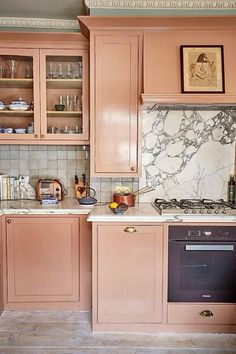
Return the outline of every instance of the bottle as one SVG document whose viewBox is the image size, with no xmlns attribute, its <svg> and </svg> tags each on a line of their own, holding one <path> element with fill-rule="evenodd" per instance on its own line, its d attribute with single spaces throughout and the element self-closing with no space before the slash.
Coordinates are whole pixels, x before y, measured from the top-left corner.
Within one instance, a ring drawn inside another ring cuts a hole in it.
<svg viewBox="0 0 236 354">
<path fill-rule="evenodd" d="M 228 202 L 230 202 L 234 204 L 235 202 L 235 182 L 234 175 L 230 175 L 230 180 L 228 182 Z"/>
</svg>

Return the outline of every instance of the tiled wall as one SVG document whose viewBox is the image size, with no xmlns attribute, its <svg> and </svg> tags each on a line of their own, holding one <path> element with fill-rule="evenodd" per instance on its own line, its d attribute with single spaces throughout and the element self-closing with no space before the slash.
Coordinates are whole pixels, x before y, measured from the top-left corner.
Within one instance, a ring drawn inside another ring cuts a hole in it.
<svg viewBox="0 0 236 354">
<path fill-rule="evenodd" d="M 132 191 L 136 191 L 138 189 L 139 183 L 139 179 L 137 178 L 91 178 L 91 182 L 90 183 L 91 187 L 95 189 L 96 191 L 96 198 L 97 198 L 99 202 L 108 202 L 112 201 L 112 195 L 115 191 L 115 187 L 120 185 L 125 186 L 129 186 Z"/>
<path fill-rule="evenodd" d="M 35 187 L 36 183 L 39 178 L 49 178 L 56 177 L 61 179 L 68 191 L 68 196 L 74 196 L 74 177 L 76 174 L 80 177 L 84 172 L 89 179 L 89 146 L 45 146 L 35 145 L 31 146 L 25 145 L 0 145 L 0 173 L 6 173 L 12 176 L 17 176 L 21 174 L 30 176 L 30 183 Z"/>
</svg>

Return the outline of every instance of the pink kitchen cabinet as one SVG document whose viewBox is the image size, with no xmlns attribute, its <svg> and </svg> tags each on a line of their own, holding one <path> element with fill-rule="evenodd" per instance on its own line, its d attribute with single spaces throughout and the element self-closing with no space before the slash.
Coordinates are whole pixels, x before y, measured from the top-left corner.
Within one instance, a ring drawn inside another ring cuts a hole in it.
<svg viewBox="0 0 236 354">
<path fill-rule="evenodd" d="M 104 329 L 108 330 L 110 325 L 131 325 L 133 331 L 135 324 L 162 323 L 163 285 L 163 226 L 151 226 L 106 224 L 108 225 L 97 225 L 93 241 L 93 294 L 94 298 L 93 307 L 93 327 L 95 330 Z"/>
<path fill-rule="evenodd" d="M 90 92 L 91 144 L 91 175 L 96 176 L 134 176 L 140 174 L 139 148 L 140 120 L 138 99 L 140 92 L 141 39 L 139 34 L 129 33 L 103 31 L 101 32 L 91 32 L 90 41 L 91 88 Z"/>
<path fill-rule="evenodd" d="M 0 144 L 55 144 L 59 145 L 72 144 L 89 144 L 88 88 L 89 69 L 88 64 L 88 41 L 79 33 L 66 33 L 62 34 L 52 33 L 8 33 L 0 34 L 0 99 L 6 106 L 0 110 Z M 29 105 L 27 110 L 16 109 L 12 110 L 8 108 L 8 104 L 20 97 Z M 14 62 L 15 72 L 12 76 L 9 69 L 10 60 Z M 55 105 L 61 103 L 65 106 L 65 110 L 56 110 Z M 21 131 L 26 129 L 26 133 Z"/>
<path fill-rule="evenodd" d="M 91 309 L 91 235 L 90 224 L 86 222 L 86 216 L 77 217 L 63 216 L 36 216 L 10 216 L 5 218 L 5 232 L 4 245 L 5 267 L 5 309 Z"/>
</svg>

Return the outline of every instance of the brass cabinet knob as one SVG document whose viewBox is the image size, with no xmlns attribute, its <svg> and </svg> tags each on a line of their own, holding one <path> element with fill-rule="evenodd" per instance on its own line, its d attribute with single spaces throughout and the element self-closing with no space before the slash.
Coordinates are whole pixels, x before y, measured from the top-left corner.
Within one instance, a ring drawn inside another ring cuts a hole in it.
<svg viewBox="0 0 236 354">
<path fill-rule="evenodd" d="M 201 311 L 200 314 L 201 316 L 206 317 L 211 317 L 215 315 L 211 312 L 213 311 L 207 310 L 203 310 L 205 311 Z"/>
<path fill-rule="evenodd" d="M 44 140 L 45 136 L 44 133 L 43 135 L 42 133 L 41 138 L 43 138 Z"/>
<path fill-rule="evenodd" d="M 136 228 L 134 227 L 126 227 L 124 230 L 124 232 L 131 233 L 133 233 L 137 232 Z"/>
<path fill-rule="evenodd" d="M 9 224 L 13 221 L 11 219 L 7 219 L 7 223 Z"/>
<path fill-rule="evenodd" d="M 39 137 L 39 135 L 37 134 L 35 134 L 35 138 L 38 139 Z"/>
<path fill-rule="evenodd" d="M 131 169 L 131 171 L 135 171 L 135 167 L 132 166 Z"/>
</svg>

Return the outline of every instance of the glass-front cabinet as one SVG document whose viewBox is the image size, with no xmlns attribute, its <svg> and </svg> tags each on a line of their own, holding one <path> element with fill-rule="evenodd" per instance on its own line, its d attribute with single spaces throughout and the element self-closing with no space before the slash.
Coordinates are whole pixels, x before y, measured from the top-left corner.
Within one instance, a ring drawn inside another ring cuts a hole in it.
<svg viewBox="0 0 236 354">
<path fill-rule="evenodd" d="M 88 54 L 87 50 L 55 49 L 38 49 L 0 48 L 0 143 L 6 143 L 10 141 L 36 143 L 62 144 L 71 143 L 75 144 L 88 143 Z"/>
<path fill-rule="evenodd" d="M 37 49 L 5 49 L 1 48 L 0 51 L 0 141 L 10 140 L 11 141 L 18 140 L 24 137 L 24 140 L 30 140 L 35 139 L 35 135 L 40 136 L 40 108 L 39 75 L 39 55 Z"/>
<path fill-rule="evenodd" d="M 41 98 L 42 116 L 41 137 L 46 139 L 55 140 L 70 140 L 75 140 L 79 139 L 88 140 L 88 114 L 87 110 L 88 104 L 88 84 L 87 51 L 83 50 L 78 51 L 74 50 L 40 50 L 41 92 Z"/>
</svg>

